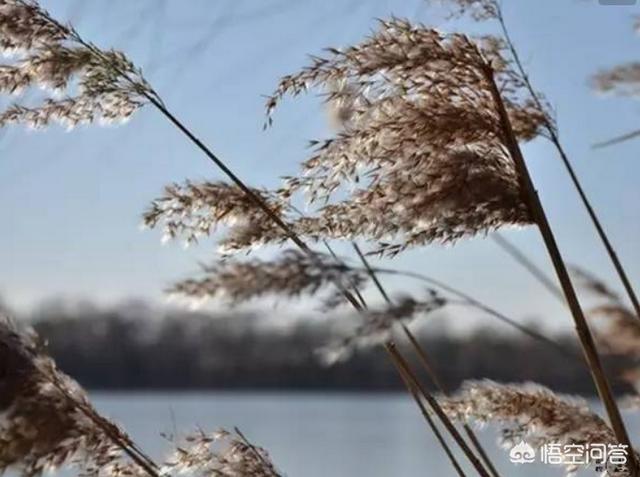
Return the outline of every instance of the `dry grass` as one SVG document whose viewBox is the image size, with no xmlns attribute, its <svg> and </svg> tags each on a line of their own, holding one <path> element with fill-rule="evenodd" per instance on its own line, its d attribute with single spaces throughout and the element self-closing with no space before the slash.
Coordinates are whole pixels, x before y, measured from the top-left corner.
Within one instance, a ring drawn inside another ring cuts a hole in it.
<svg viewBox="0 0 640 477">
<path fill-rule="evenodd" d="M 592 411 L 583 399 L 557 395 L 547 388 L 531 383 L 519 385 L 507 384 L 499 384 L 488 380 L 466 382 L 455 396 L 443 400 L 443 408 L 455 419 L 462 419 L 467 422 L 478 424 L 491 423 L 500 427 L 502 443 L 508 450 L 523 441 L 535 448 L 539 449 L 546 445 L 572 446 L 579 451 L 586 452 L 587 445 L 617 446 L 618 442 L 613 431 L 602 418 Z M 619 470 L 612 466 L 608 466 L 605 475 L 618 476 L 633 475 L 627 470 Z M 573 473 L 581 466 L 566 462 L 567 473 Z M 602 462 L 590 462 L 592 466 L 605 464 Z"/>
<path fill-rule="evenodd" d="M 16 103 L 0 114 L 0 127 L 12 124 L 24 124 L 39 129 L 55 122 L 68 127 L 96 121 L 113 122 L 126 120 L 147 102 L 145 95 L 154 94 L 140 72 L 124 54 L 113 50 L 105 51 L 83 41 L 73 27 L 60 24 L 33 0 L 3 0 L 0 4 L 0 48 L 4 54 L 12 54 L 16 60 L 0 67 L 0 93 L 17 94 L 29 89 L 42 88 L 49 92 L 37 105 L 28 105 Z"/>
<path fill-rule="evenodd" d="M 534 443 L 630 443 L 577 296 L 521 153 L 520 143 L 547 136 L 556 145 L 574 180 L 575 176 L 560 145 L 554 123 L 541 96 L 534 91 L 509 38 L 499 6 L 494 0 L 454 0 L 454 15 L 470 14 L 476 20 L 498 19 L 504 29 L 504 37 L 449 34 L 396 18 L 379 22 L 378 29 L 360 43 L 344 49 L 331 48 L 298 73 L 285 76 L 267 103 L 268 121 L 282 99 L 319 88 L 333 114 L 337 130 L 331 139 L 312 142 L 312 156 L 303 161 L 301 173 L 288 178 L 277 192 L 250 188 L 167 108 L 139 71 L 122 53 L 101 49 L 83 39 L 72 27 L 60 24 L 32 0 L 0 0 L 0 48 L 18 53 L 15 62 L 0 67 L 0 92 L 13 93 L 38 86 L 67 93 L 63 100 L 48 96 L 35 106 L 14 105 L 0 115 L 0 126 L 18 123 L 40 128 L 56 122 L 68 125 L 126 119 L 149 102 L 227 175 L 231 182 L 206 182 L 169 185 L 144 215 L 145 226 L 163 228 L 166 239 L 184 238 L 188 244 L 213 235 L 220 226 L 228 230 L 220 241 L 224 261 L 205 268 L 204 276 L 179 283 L 170 291 L 200 300 L 224 296 L 233 304 L 269 294 L 291 297 L 315 294 L 331 285 L 338 290 L 329 300 L 332 307 L 345 297 L 354 307 L 363 324 L 323 354 L 331 361 L 345 358 L 362 346 L 383 345 L 432 429 L 441 438 L 423 403 L 426 402 L 481 477 L 496 476 L 490 462 L 483 463 L 450 421 L 461 417 L 504 422 L 507 437 L 532 439 Z M 407 296 L 392 301 L 366 261 L 364 270 L 347 266 L 342 259 L 312 251 L 306 240 L 326 243 L 332 239 L 365 239 L 381 255 L 394 256 L 412 247 L 452 242 L 507 226 L 538 226 L 570 307 L 587 360 L 612 424 L 608 425 L 583 405 L 538 387 L 472 383 L 454 398 L 433 398 L 393 342 L 395 330 L 402 329 L 412 338 L 404 323 L 443 307 L 448 301 L 433 290 L 422 300 Z M 164 471 L 227 476 L 278 476 L 265 451 L 250 444 L 242 434 L 193 435 L 162 468 L 146 457 L 122 431 L 97 413 L 76 383 L 62 373 L 35 342 L 4 325 L 0 328 L 1 402 L 5 418 L 0 429 L 0 468 L 17 468 L 28 476 L 65 464 L 76 464 L 84 475 L 161 475 Z M 241 260 L 227 255 L 250 251 L 259 245 L 281 245 L 290 240 L 300 248 L 270 260 Z M 370 308 L 360 291 L 372 281 L 388 302 L 384 308 Z M 619 309 L 610 307 L 597 310 L 615 318 L 615 333 L 634 340 Z M 617 87 L 634 75 L 627 68 L 600 78 L 604 89 Z M 304 193 L 312 212 L 302 216 L 293 205 Z M 609 250 L 610 245 L 593 212 L 591 216 Z M 627 473 L 609 475 L 636 475 L 634 453 Z M 590 206 L 576 178 L 575 183 L 590 213 Z M 449 457 L 453 455 L 444 439 L 439 439 Z M 592 283 L 591 288 L 605 294 L 605 289 Z M 623 347 L 628 343 L 617 340 L 611 346 Z"/>
<path fill-rule="evenodd" d="M 0 388 L 2 392 L 0 428 L 0 471 L 16 470 L 26 477 L 33 477 L 65 467 L 87 477 L 138 477 L 142 476 L 157 477 L 179 471 L 189 471 L 195 475 L 229 477 L 275 477 L 279 476 L 265 451 L 250 444 L 238 430 L 235 435 L 222 431 L 210 437 L 200 433 L 187 437 L 188 448 L 179 447 L 161 468 L 143 454 L 132 440 L 116 425 L 99 414 L 91 404 L 84 390 L 72 379 L 60 371 L 33 334 L 20 333 L 6 318 L 0 321 Z M 216 451 L 211 448 L 215 443 Z"/>
<path fill-rule="evenodd" d="M 90 404 L 86 394 L 76 382 L 58 370 L 55 364 L 46 354 L 34 335 L 21 334 L 4 318 L 0 323 L 0 387 L 2 391 L 2 419 L 0 423 L 0 470 L 16 469 L 26 476 L 34 476 L 66 464 L 75 465 L 84 475 L 129 474 L 138 474 L 137 467 L 127 457 L 122 445 L 131 441 L 119 428 L 100 416 Z"/>
</svg>

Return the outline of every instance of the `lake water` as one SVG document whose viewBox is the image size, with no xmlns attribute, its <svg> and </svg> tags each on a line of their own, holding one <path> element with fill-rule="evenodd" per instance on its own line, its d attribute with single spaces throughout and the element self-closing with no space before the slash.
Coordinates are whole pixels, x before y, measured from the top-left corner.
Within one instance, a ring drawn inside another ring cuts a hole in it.
<svg viewBox="0 0 640 477">
<path fill-rule="evenodd" d="M 92 398 L 99 409 L 124 427 L 145 451 L 159 460 L 169 446 L 160 433 L 172 433 L 175 427 L 182 432 L 194 430 L 198 426 L 206 430 L 239 427 L 251 441 L 268 449 L 279 469 L 288 477 L 318 477 L 337 476 L 360 477 L 449 476 L 455 473 L 411 400 L 403 394 L 306 394 L 284 393 L 112 394 L 94 393 Z M 509 462 L 507 453 L 497 448 L 495 431 L 486 429 L 479 433 L 483 443 L 492 456 L 502 476 L 534 477 L 564 475 L 561 467 L 538 464 L 513 465 Z M 638 441 L 640 426 L 639 416 L 629 416 L 631 437 Z M 593 471 L 583 475 L 596 475 Z"/>
</svg>

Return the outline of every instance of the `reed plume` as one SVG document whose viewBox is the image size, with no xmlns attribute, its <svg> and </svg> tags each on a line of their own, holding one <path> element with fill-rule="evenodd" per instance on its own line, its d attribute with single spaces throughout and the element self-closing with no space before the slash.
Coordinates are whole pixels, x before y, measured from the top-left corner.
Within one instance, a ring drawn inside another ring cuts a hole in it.
<svg viewBox="0 0 640 477">
<path fill-rule="evenodd" d="M 380 22 L 378 30 L 368 39 L 344 50 L 330 49 L 327 58 L 315 57 L 312 64 L 297 74 L 285 76 L 267 104 L 270 125 L 271 114 L 286 94 L 296 96 L 313 87 L 325 88 L 327 103 L 343 108 L 344 128 L 331 139 L 313 142 L 314 154 L 303 163 L 301 175 L 288 178 L 280 193 L 287 198 L 300 191 L 306 191 L 310 203 L 330 200 L 339 193 L 349 198 L 322 206 L 316 216 L 296 220 L 292 226 L 300 234 L 317 240 L 321 237 L 342 238 L 362 237 L 382 242 L 380 251 L 393 254 L 413 246 L 437 242 L 448 242 L 506 225 L 528 225 L 531 221 L 504 138 L 488 87 L 479 66 L 485 58 L 465 35 L 448 35 L 398 19 Z M 529 140 L 539 134 L 540 113 L 519 97 L 516 82 L 496 43 L 487 38 L 482 41 L 484 55 L 490 58 L 498 70 L 513 124 L 520 139 Z"/>
<path fill-rule="evenodd" d="M 636 97 L 640 92 L 640 63 L 633 61 L 606 69 L 602 69 L 592 77 L 592 87 L 598 91 L 615 95 Z M 640 33 L 640 19 L 636 17 L 633 24 L 633 29 L 636 33 Z"/>
<path fill-rule="evenodd" d="M 545 445 L 574 446 L 575 451 L 586 450 L 588 445 L 604 445 L 606 449 L 613 446 L 624 454 L 631 451 L 620 445 L 613 431 L 603 419 L 591 410 L 584 399 L 558 395 L 547 388 L 536 384 L 501 384 L 488 380 L 465 382 L 459 391 L 453 397 L 442 399 L 442 408 L 455 420 L 462 419 L 466 422 L 483 425 L 488 423 L 498 426 L 501 432 L 500 443 L 508 449 L 523 441 L 537 449 Z M 604 475 L 621 476 L 631 475 L 628 470 L 618 468 L 609 462 Z M 565 462 L 567 473 L 573 473 L 578 470 L 578 464 Z M 600 466 L 608 462 L 590 462 Z"/>
<path fill-rule="evenodd" d="M 286 94 L 298 95 L 313 85 L 329 90 L 326 101 L 341 111 L 338 115 L 344 123 L 343 129 L 331 140 L 311 142 L 316 153 L 303 163 L 301 175 L 288 178 L 278 193 L 279 200 L 288 202 L 297 191 L 307 191 L 310 203 L 328 201 L 338 192 L 348 195 L 349 199 L 324 205 L 314 216 L 298 218 L 289 215 L 282 218 L 297 235 L 314 239 L 363 237 L 379 241 L 397 239 L 397 244 L 382 242 L 379 251 L 394 254 L 409 247 L 437 241 L 447 242 L 508 225 L 526 225 L 532 222 L 522 196 L 516 171 L 505 144 L 504 136 L 489 89 L 480 67 L 486 55 L 497 69 L 512 123 L 520 140 L 530 140 L 538 135 L 544 114 L 519 96 L 517 79 L 502 56 L 500 43 L 489 37 L 481 39 L 483 55 L 465 35 L 445 35 L 421 25 L 414 26 L 403 20 L 380 21 L 380 28 L 373 36 L 360 44 L 342 51 L 330 49 L 330 58 L 316 58 L 313 64 L 298 74 L 285 77 L 267 105 L 269 115 Z M 230 239 L 223 242 L 226 251 L 238 251 L 265 243 L 281 243 L 289 237 L 280 225 L 258 222 L 253 211 L 247 210 L 246 223 L 256 221 L 252 226 L 232 229 Z M 176 199 L 175 194 L 168 189 L 160 201 L 170 203 Z M 176 224 L 169 222 L 168 233 L 173 236 L 176 228 L 185 227 L 179 219 Z M 185 228 L 206 233 L 211 226 L 209 221 L 202 226 Z M 218 190 L 211 190 L 202 204 L 215 201 Z M 273 210 L 279 214 L 287 209 L 277 205 Z M 183 189 L 190 194 L 191 184 Z M 354 183 L 355 191 L 347 192 Z"/>
<path fill-rule="evenodd" d="M 428 314 L 444 307 L 447 303 L 445 299 L 433 290 L 429 290 L 428 297 L 422 300 L 417 300 L 408 296 L 399 297 L 393 304 L 389 304 L 379 309 L 368 309 L 357 315 L 361 322 L 350 334 L 329 345 L 318 350 L 318 354 L 324 363 L 330 365 L 348 358 L 357 350 L 382 345 L 391 341 L 394 333 L 399 325 L 407 325 L 419 316 Z"/>
<path fill-rule="evenodd" d="M 101 119 L 123 119 L 148 100 L 228 175 L 235 184 L 208 188 L 202 198 L 186 205 L 178 190 L 167 202 L 161 198 L 148 213 L 149 226 L 167 218 L 170 238 L 185 233 L 189 242 L 209 233 L 230 214 L 235 220 L 223 245 L 230 251 L 249 249 L 261 243 L 281 243 L 290 238 L 312 258 L 316 257 L 299 237 L 315 239 L 364 237 L 380 243 L 379 252 L 392 255 L 414 246 L 437 242 L 449 242 L 509 225 L 539 224 L 560 276 L 564 267 L 540 203 L 532 199 L 533 187 L 517 144 L 541 135 L 551 121 L 537 100 L 522 95 L 523 82 L 502 52 L 505 45 L 491 37 L 473 41 L 463 35 L 448 35 L 397 19 L 381 22 L 379 30 L 359 45 L 343 50 L 329 50 L 328 58 L 316 58 L 310 67 L 298 74 L 285 77 L 267 105 L 270 113 L 286 93 L 296 95 L 315 85 L 329 90 L 328 100 L 342 104 L 344 129 L 332 139 L 315 143 L 315 155 L 304 162 L 302 175 L 289 178 L 273 200 L 247 186 L 169 111 L 132 65 L 85 42 L 75 32 L 56 23 L 33 2 L 14 0 L 6 4 L 33 8 L 30 14 L 60 28 L 60 49 L 76 46 L 78 55 L 67 55 L 65 68 L 44 78 L 34 65 L 46 58 L 26 56 L 26 63 L 15 64 L 17 82 L 25 81 L 19 73 L 24 69 L 37 72 L 26 84 L 68 86 L 71 77 L 78 79 L 79 95 L 59 102 L 48 100 L 35 109 L 17 105 L 6 113 L 7 121 L 45 126 L 54 120 L 74 124 Z M 568 278 L 561 276 L 594 375 L 621 442 L 628 441 L 602 370 Z M 434 308 L 434 303 L 405 299 L 399 308 L 370 313 L 371 328 L 363 328 L 358 335 L 382 335 L 390 355 L 402 363 L 388 340 L 389 323 Z M 310 201 L 333 201 L 309 217 L 284 219 L 285 202 L 304 189 L 310 194 Z M 219 208 L 220 193 L 237 192 L 226 208 Z M 96 65 L 82 59 L 85 53 Z M 347 196 L 335 203 L 337 195 Z M 475 467 L 483 475 L 482 464 Z M 438 403 L 429 401 L 435 411 Z M 357 184 L 352 192 L 348 185 Z"/>
<path fill-rule="evenodd" d="M 58 369 L 54 361 L 47 356 L 35 336 L 17 332 L 7 320 L 0 320 L 0 471 L 11 469 L 17 470 L 25 477 L 37 476 L 48 470 L 71 464 L 78 468 L 83 475 L 98 477 L 104 475 L 115 476 L 119 475 L 128 476 L 142 475 L 145 471 L 126 458 L 120 443 L 129 442 L 129 438 L 116 426 L 98 414 L 90 403 L 84 390 L 73 380 Z"/>
<path fill-rule="evenodd" d="M 113 73 L 113 78 L 117 81 L 122 80 L 133 87 L 133 92 L 140 95 L 141 101 L 147 101 L 151 104 L 210 159 L 257 208 L 278 227 L 278 232 L 285 231 L 284 236 L 292 241 L 303 251 L 311 257 L 315 257 L 314 253 L 299 236 L 265 201 L 255 190 L 249 187 L 175 116 L 166 108 L 161 99 L 140 76 L 140 85 L 130 72 L 120 66 L 114 61 L 104 60 L 108 55 L 91 44 L 84 41 L 75 31 L 72 38 L 76 43 L 91 52 L 99 63 L 107 65 Z M 93 111 L 79 119 L 64 109 L 60 111 L 55 110 L 52 114 L 47 108 L 43 107 L 34 111 L 28 110 L 36 116 L 27 116 L 31 123 L 35 123 L 34 118 L 39 119 L 43 125 L 51 123 L 51 118 L 63 117 L 63 120 L 75 124 L 82 121 L 90 121 L 94 119 Z M 238 230 L 239 234 L 230 241 L 245 240 L 244 246 L 251 246 L 257 237 L 258 242 L 264 241 L 264 236 L 268 235 L 271 231 L 265 230 L 257 234 L 249 221 L 245 221 L 247 226 Z M 15 0 L 17 4 L 33 6 L 32 14 L 42 19 L 60 30 L 65 38 L 68 30 L 50 17 L 44 10 L 40 9 L 35 1 L 25 0 Z M 348 290 L 342 289 L 342 294 L 358 311 L 361 306 Z M 15 122 L 19 122 L 23 115 L 19 114 L 27 108 L 14 108 Z M 482 470 L 481 466 L 477 464 L 473 456 L 469 453 L 469 458 Z M 455 436 L 456 430 L 450 425 L 449 429 Z M 90 105 L 99 110 L 100 103 Z M 447 423 L 446 417 L 442 414 L 441 419 Z M 44 106 L 49 106 L 51 102 L 46 102 Z M 103 112 L 101 116 L 109 118 Z M 275 240 L 284 240 L 279 237 Z"/>
<path fill-rule="evenodd" d="M 318 253 L 313 259 L 306 254 L 294 249 L 283 251 L 273 260 L 254 259 L 246 261 L 231 258 L 212 265 L 203 267 L 203 277 L 184 280 L 177 283 L 168 290 L 170 294 L 193 301 L 197 304 L 213 298 L 220 298 L 234 305 L 264 296 L 282 296 L 290 298 L 315 295 L 337 283 L 342 283 L 344 288 L 354 287 L 363 288 L 368 280 L 366 272 L 350 267 L 331 256 Z M 344 301 L 339 290 L 335 290 L 324 300 L 325 308 L 333 308 Z"/>
<path fill-rule="evenodd" d="M 188 181 L 183 184 L 173 184 L 166 186 L 163 195 L 155 199 L 143 216 L 143 225 L 150 228 L 161 227 L 164 233 L 163 241 L 182 238 L 187 245 L 197 242 L 199 238 L 211 235 L 220 227 L 228 227 L 228 234 L 220 240 L 220 252 L 224 254 L 250 247 L 254 247 L 273 238 L 274 228 L 272 220 L 237 186 L 220 181 L 216 182 L 196 182 Z M 283 218 L 288 206 L 271 192 L 263 189 L 252 189 L 253 193 L 266 203 L 274 213 Z"/>
<path fill-rule="evenodd" d="M 62 467 L 71 467 L 86 477 L 152 477 L 169 476 L 173 472 L 188 472 L 204 476 L 247 477 L 260 476 L 279 477 L 266 451 L 253 445 L 237 430 L 235 435 L 222 431 L 210 437 L 201 432 L 187 438 L 188 447 L 178 447 L 161 468 L 142 453 L 124 431 L 99 414 L 92 406 L 84 390 L 73 380 L 58 369 L 55 363 L 45 352 L 35 334 L 19 333 L 9 321 L 2 319 L 0 325 L 0 471 L 15 470 L 25 477 L 34 477 Z"/>
<path fill-rule="evenodd" d="M 621 357 L 627 358 L 621 376 L 634 387 L 637 393 L 640 388 L 640 323 L 633 312 L 622 300 L 620 296 L 607 285 L 604 281 L 582 269 L 574 267 L 573 272 L 582 288 L 599 301 L 587 311 L 595 325 L 596 335 L 603 348 L 607 353 Z"/>
<path fill-rule="evenodd" d="M 610 93 L 622 96 L 637 96 L 640 92 L 640 63 L 635 62 L 617 66 L 610 69 L 601 71 L 594 76 L 592 82 L 593 87 L 597 90 L 604 93 Z"/>
<path fill-rule="evenodd" d="M 313 260 L 298 250 L 287 250 L 271 260 L 252 259 L 246 262 L 231 258 L 203 269 L 204 277 L 199 279 L 188 279 L 177 283 L 168 290 L 170 294 L 187 299 L 196 305 L 210 299 L 220 298 L 234 305 L 264 296 L 295 298 L 302 296 L 314 296 L 333 285 L 334 290 L 322 300 L 324 310 L 328 311 L 343 303 L 341 289 L 350 288 L 361 289 L 368 284 L 371 278 L 367 270 L 352 267 L 330 255 L 317 254 Z M 396 325 L 407 324 L 420 315 L 425 315 L 447 306 L 447 299 L 434 290 L 429 288 L 426 299 L 418 300 L 406 295 L 382 308 L 361 310 L 352 318 L 361 322 L 348 335 L 319 350 L 318 354 L 326 364 L 331 364 L 346 359 L 359 349 L 366 348 L 385 343 L 390 340 Z M 342 285 L 335 288 L 336 282 Z"/>
<path fill-rule="evenodd" d="M 591 85 L 594 90 L 601 93 L 617 96 L 636 98 L 640 93 L 640 63 L 636 61 L 632 61 L 606 69 L 602 69 L 591 77 Z M 636 129 L 630 132 L 620 135 L 611 139 L 600 142 L 594 145 L 594 147 L 604 147 L 634 139 L 640 136 L 640 130 Z M 636 33 L 640 32 L 638 17 L 634 23 L 633 28 Z"/>
<path fill-rule="evenodd" d="M 52 18 L 35 0 L 1 0 L 0 5 L 0 53 L 13 55 L 13 61 L 0 65 L 0 94 L 18 94 L 25 90 L 40 88 L 46 90 L 36 104 L 16 103 L 0 113 L 0 127 L 12 124 L 24 124 L 37 129 L 58 122 L 67 127 L 98 121 L 105 122 L 125 121 L 147 102 L 146 95 L 155 95 L 139 69 L 122 53 L 114 50 L 102 50 L 84 41 L 73 27 L 61 24 Z"/>
<path fill-rule="evenodd" d="M 619 258 L 609 237 L 581 183 L 570 159 L 561 142 L 555 123 L 547 112 L 549 108 L 547 103 L 540 93 L 535 90 L 514 43 L 510 35 L 502 10 L 501 4 L 496 0 L 443 0 L 447 4 L 453 6 L 454 16 L 461 16 L 466 14 L 477 20 L 494 20 L 498 23 L 502 36 L 494 42 L 504 45 L 503 51 L 519 85 L 528 97 L 533 110 L 537 110 L 542 120 L 542 136 L 546 137 L 555 147 L 566 170 L 615 269 L 633 306 L 636 315 L 640 320 L 640 301 L 622 262 Z M 628 91 L 633 88 L 637 68 L 633 63 L 613 70 L 602 72 L 593 79 L 594 86 L 598 89 L 610 91 Z M 640 135 L 640 131 L 635 131 L 596 145 L 604 146 L 633 138 Z M 478 15 L 478 11 L 486 14 Z M 636 20 L 635 29 L 638 30 Z"/>
<path fill-rule="evenodd" d="M 557 275 L 564 295 L 576 326 L 576 331 L 579 338 L 593 378 L 616 435 L 620 442 L 631 448 L 630 439 L 603 367 L 590 329 L 554 234 L 522 153 L 516 129 L 511 124 L 507 104 L 503 99 L 501 90 L 493 67 L 487 64 L 485 68 L 486 76 L 491 86 L 496 107 L 499 113 L 508 143 L 508 148 L 515 163 L 523 185 L 529 207 L 540 232 Z M 640 303 L 623 266 L 618 257 L 591 203 L 586 194 L 560 141 L 556 126 L 547 114 L 542 114 L 540 128 L 556 149 L 589 216 L 634 306 L 637 316 L 640 317 Z M 462 13 L 474 6 L 493 5 L 494 19 L 498 21 L 503 36 L 497 42 L 504 44 L 508 55 L 507 64 L 512 64 L 515 80 L 528 96 L 533 108 L 542 113 L 546 111 L 545 104 L 540 95 L 535 91 L 508 31 L 500 4 L 495 0 L 483 0 L 469 1 L 452 0 L 452 4 L 461 8 Z M 635 454 L 630 454 L 629 469 L 633 475 L 638 475 L 640 467 Z"/>
<path fill-rule="evenodd" d="M 444 35 L 435 30 L 395 19 L 380 22 L 379 30 L 358 45 L 343 50 L 331 49 L 327 58 L 314 58 L 312 64 L 298 74 L 285 76 L 267 103 L 268 119 L 285 94 L 298 95 L 316 85 L 329 89 L 328 102 L 341 102 L 353 110 L 340 116 L 346 121 L 343 130 L 327 141 L 315 142 L 316 154 L 303 163 L 303 174 L 288 179 L 278 196 L 287 201 L 297 192 L 306 190 L 312 203 L 319 200 L 329 202 L 338 192 L 348 198 L 325 205 L 313 216 L 287 220 L 272 211 L 252 190 L 240 187 L 273 221 L 272 230 L 262 236 L 255 235 L 257 243 L 281 242 L 290 237 L 308 254 L 310 250 L 300 236 L 318 240 L 362 237 L 380 242 L 378 253 L 392 255 L 413 246 L 435 242 L 448 242 L 508 225 L 537 224 L 564 290 L 591 372 L 620 442 L 630 442 L 605 374 L 590 331 L 546 215 L 527 168 L 519 143 L 546 133 L 557 140 L 555 128 L 540 99 L 531 88 L 515 54 L 511 59 L 502 53 L 512 44 L 490 36 L 475 41 L 461 34 Z M 342 292 L 358 310 L 363 309 L 346 290 Z"/>
<path fill-rule="evenodd" d="M 211 434 L 201 431 L 185 436 L 183 445 L 178 445 L 174 453 L 163 466 L 164 473 L 186 475 L 197 477 L 281 477 L 271 461 L 267 451 L 250 443 L 237 429 L 232 433 L 223 429 Z"/>
</svg>

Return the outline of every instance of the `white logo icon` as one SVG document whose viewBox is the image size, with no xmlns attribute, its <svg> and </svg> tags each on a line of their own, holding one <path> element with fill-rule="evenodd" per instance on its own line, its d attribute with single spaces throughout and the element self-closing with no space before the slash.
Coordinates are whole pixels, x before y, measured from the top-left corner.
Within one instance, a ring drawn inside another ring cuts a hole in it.
<svg viewBox="0 0 640 477">
<path fill-rule="evenodd" d="M 510 461 L 515 464 L 519 464 L 530 463 L 534 462 L 536 456 L 536 452 L 534 448 L 527 443 L 522 441 L 512 448 L 509 453 Z"/>
</svg>

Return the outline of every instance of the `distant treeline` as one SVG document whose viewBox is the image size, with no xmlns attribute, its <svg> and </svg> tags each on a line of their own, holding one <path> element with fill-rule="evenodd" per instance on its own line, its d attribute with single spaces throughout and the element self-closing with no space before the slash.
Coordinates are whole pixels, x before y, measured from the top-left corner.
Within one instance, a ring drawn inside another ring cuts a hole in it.
<svg viewBox="0 0 640 477">
<path fill-rule="evenodd" d="M 375 349 L 359 352 L 346 362 L 327 368 L 313 351 L 335 339 L 335 330 L 316 320 L 300 321 L 289 327 L 264 327 L 257 315 L 239 313 L 220 316 L 180 311 L 165 311 L 160 318 L 148 308 L 136 306 L 105 311 L 92 308 L 70 311 L 62 307 L 46 307 L 32 318 L 33 326 L 48 343 L 50 352 L 62 368 L 88 388 L 122 390 L 234 389 L 289 390 L 398 390 L 403 386 L 382 350 Z M 586 369 L 577 359 L 570 359 L 548 346 L 525 336 L 497 333 L 494 329 L 478 330 L 468 337 L 439 333 L 429 336 L 418 331 L 418 336 L 445 384 L 453 390 L 464 380 L 485 377 L 504 382 L 536 381 L 560 392 L 593 394 L 592 382 Z M 554 336 L 569 351 L 581 356 L 573 339 L 566 336 Z M 620 369 L 620 363 L 608 358 L 608 367 Z"/>
</svg>

